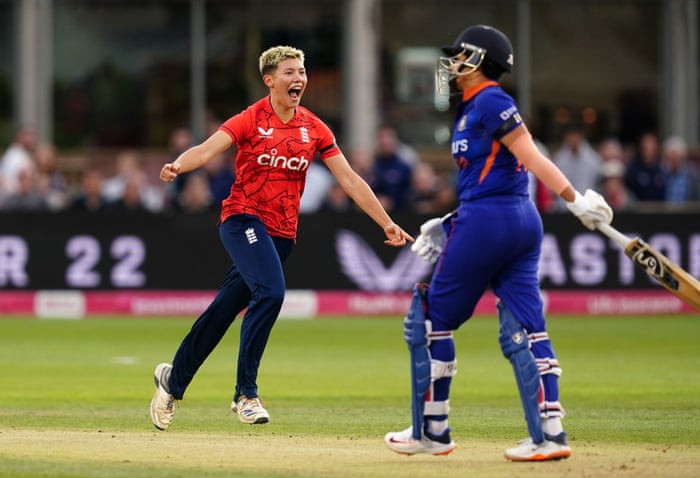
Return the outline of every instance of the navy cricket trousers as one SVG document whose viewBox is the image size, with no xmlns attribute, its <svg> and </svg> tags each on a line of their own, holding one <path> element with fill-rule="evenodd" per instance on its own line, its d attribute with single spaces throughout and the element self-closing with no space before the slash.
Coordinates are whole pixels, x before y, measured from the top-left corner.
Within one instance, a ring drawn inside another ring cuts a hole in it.
<svg viewBox="0 0 700 478">
<path fill-rule="evenodd" d="M 545 326 L 537 272 L 543 231 L 542 221 L 533 203 L 527 197 L 489 197 L 460 205 L 457 213 L 450 223 L 450 229 L 443 253 L 436 266 L 428 294 L 428 304 L 431 318 L 435 330 L 455 330 L 470 318 L 478 302 L 488 287 L 492 286 L 496 294 L 512 312 L 528 332 L 542 332 Z"/>
<path fill-rule="evenodd" d="M 265 227 L 256 216 L 242 214 L 231 217 L 219 225 L 219 233 L 222 244 L 233 262 L 217 292 L 213 301 L 194 323 L 191 329 L 182 341 L 173 359 L 173 368 L 168 385 L 174 398 L 180 400 L 197 371 L 221 340 L 237 315 L 247 308 L 241 324 L 236 384 L 233 399 L 237 400 L 240 395 L 258 397 L 257 377 L 261 359 L 271 331 L 281 309 L 286 287 L 282 265 L 294 248 L 294 240 L 270 236 Z"/>
<path fill-rule="evenodd" d="M 451 222 L 447 241 L 433 275 L 428 293 L 428 309 L 434 332 L 456 330 L 471 317 L 475 307 L 489 286 L 529 334 L 546 334 L 546 325 L 539 285 L 538 268 L 543 232 L 542 220 L 534 204 L 526 197 L 521 198 L 504 196 L 484 198 L 477 201 L 461 204 L 456 215 Z M 550 340 L 547 338 L 532 344 L 532 351 L 536 359 L 546 363 L 556 363 L 556 358 Z M 454 341 L 434 341 L 430 348 L 434 358 L 445 361 L 455 360 Z M 545 373 L 543 377 L 546 401 L 558 404 L 559 394 L 556 375 Z"/>
</svg>

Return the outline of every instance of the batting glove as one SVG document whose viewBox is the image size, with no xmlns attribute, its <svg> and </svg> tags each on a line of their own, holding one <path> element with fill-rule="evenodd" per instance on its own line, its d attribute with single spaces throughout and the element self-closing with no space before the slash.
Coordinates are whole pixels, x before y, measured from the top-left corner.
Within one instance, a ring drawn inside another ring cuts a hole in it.
<svg viewBox="0 0 700 478">
<path fill-rule="evenodd" d="M 439 218 L 432 218 L 421 225 L 420 229 L 420 233 L 416 240 L 411 246 L 411 250 L 415 252 L 419 257 L 432 264 L 436 262 L 442 251 L 446 236 L 443 226 L 443 221 L 447 216 Z"/>
<path fill-rule="evenodd" d="M 574 201 L 567 203 L 568 209 L 582 222 L 584 226 L 590 230 L 595 230 L 597 224 L 601 223 L 610 224 L 613 218 L 613 211 L 601 195 L 591 189 L 587 189 L 583 195 L 576 191 Z"/>
</svg>

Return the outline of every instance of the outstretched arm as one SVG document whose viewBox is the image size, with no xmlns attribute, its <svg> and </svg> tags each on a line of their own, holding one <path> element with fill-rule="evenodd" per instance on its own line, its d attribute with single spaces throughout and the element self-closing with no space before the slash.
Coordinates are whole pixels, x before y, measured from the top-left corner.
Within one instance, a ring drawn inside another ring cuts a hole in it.
<svg viewBox="0 0 700 478">
<path fill-rule="evenodd" d="M 191 171 L 200 167 L 226 150 L 232 143 L 230 136 L 224 132 L 217 131 L 201 144 L 191 147 L 180 155 L 177 159 L 172 162 L 164 164 L 160 173 L 160 179 L 166 182 L 172 182 L 179 174 Z"/>
<path fill-rule="evenodd" d="M 561 196 L 565 201 L 568 209 L 590 230 L 594 230 L 599 223 L 611 224 L 613 215 L 612 210 L 603 197 L 595 191 L 588 190 L 582 195 L 577 191 L 559 168 L 548 158 L 541 153 L 534 143 L 530 134 L 525 126 L 521 125 L 503 137 L 500 141 L 514 154 L 516 158 L 550 189 Z"/>
<path fill-rule="evenodd" d="M 394 222 L 383 207 L 367 183 L 349 165 L 346 158 L 341 153 L 326 159 L 325 162 L 329 169 L 336 178 L 343 189 L 354 202 L 382 228 L 387 238 L 384 242 L 388 245 L 398 247 L 405 245 L 407 240 L 413 243 L 414 239 Z"/>
<path fill-rule="evenodd" d="M 516 157 L 527 168 L 551 190 L 562 197 L 565 201 L 569 202 L 574 201 L 575 191 L 570 182 L 559 168 L 548 158 L 542 154 L 536 146 L 529 132 L 525 126 L 521 125 L 503 137 L 501 141 Z"/>
</svg>

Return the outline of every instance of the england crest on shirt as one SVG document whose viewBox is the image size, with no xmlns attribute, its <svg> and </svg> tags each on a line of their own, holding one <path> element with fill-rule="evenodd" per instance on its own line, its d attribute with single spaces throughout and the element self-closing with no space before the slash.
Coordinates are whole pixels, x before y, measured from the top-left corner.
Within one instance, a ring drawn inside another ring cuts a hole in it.
<svg viewBox="0 0 700 478">
<path fill-rule="evenodd" d="M 308 131 L 309 130 L 305 127 L 300 127 L 299 129 L 301 137 L 302 142 L 305 143 L 309 143 L 310 141 Z"/>
</svg>

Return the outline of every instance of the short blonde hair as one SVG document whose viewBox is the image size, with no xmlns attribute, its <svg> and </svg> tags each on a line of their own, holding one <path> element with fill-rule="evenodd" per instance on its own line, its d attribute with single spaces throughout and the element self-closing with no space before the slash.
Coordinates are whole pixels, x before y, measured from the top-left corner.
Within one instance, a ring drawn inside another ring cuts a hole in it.
<svg viewBox="0 0 700 478">
<path fill-rule="evenodd" d="M 275 70 L 280 62 L 286 59 L 294 58 L 300 60 L 303 65 L 304 61 L 304 51 L 288 46 L 275 46 L 264 51 L 259 58 L 259 70 L 261 75 L 269 74 Z"/>
</svg>

